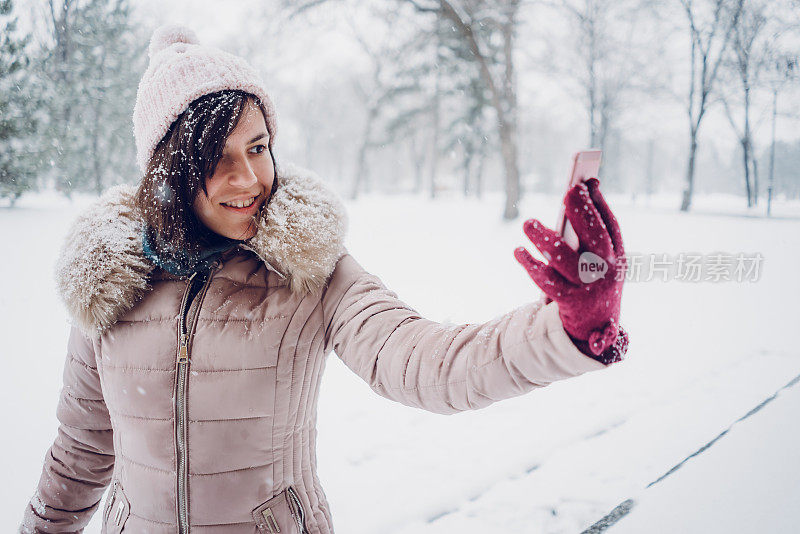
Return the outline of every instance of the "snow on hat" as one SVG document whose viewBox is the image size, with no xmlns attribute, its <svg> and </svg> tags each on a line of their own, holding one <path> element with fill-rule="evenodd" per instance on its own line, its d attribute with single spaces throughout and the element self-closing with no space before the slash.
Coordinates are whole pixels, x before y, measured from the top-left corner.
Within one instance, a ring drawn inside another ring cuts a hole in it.
<svg viewBox="0 0 800 534">
<path fill-rule="evenodd" d="M 169 129 L 170 125 L 185 111 L 190 103 L 201 96 L 223 90 L 241 90 L 259 97 L 266 111 L 266 120 L 270 135 L 269 143 L 272 144 L 276 131 L 274 108 L 261 79 L 253 68 L 243 59 L 213 47 L 200 45 L 194 31 L 182 25 L 166 25 L 155 30 L 149 45 L 149 64 L 139 84 L 133 115 L 133 126 L 137 152 L 137 165 L 144 172 L 157 145 Z"/>
</svg>

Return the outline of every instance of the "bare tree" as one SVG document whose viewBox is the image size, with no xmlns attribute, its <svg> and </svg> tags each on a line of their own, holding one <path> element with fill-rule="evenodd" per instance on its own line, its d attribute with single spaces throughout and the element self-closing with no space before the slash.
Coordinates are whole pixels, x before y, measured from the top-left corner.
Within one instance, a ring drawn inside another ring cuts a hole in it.
<svg viewBox="0 0 800 534">
<path fill-rule="evenodd" d="M 411 122 L 418 122 L 421 110 L 416 108 L 408 109 L 397 109 L 397 100 L 409 93 L 418 94 L 421 90 L 418 77 L 404 76 L 398 70 L 402 64 L 402 58 L 409 48 L 416 46 L 419 35 L 411 36 L 411 42 L 399 47 L 393 44 L 397 35 L 386 34 L 380 43 L 369 41 L 365 36 L 363 31 L 350 20 L 352 34 L 369 60 L 370 70 L 369 80 L 365 82 L 359 79 L 354 80 L 354 86 L 365 104 L 366 112 L 359 149 L 357 155 L 356 169 L 351 191 L 351 198 L 355 199 L 360 191 L 369 189 L 369 172 L 367 168 L 367 155 L 373 148 L 383 147 L 396 141 L 403 136 L 400 124 L 407 126 Z M 381 13 L 384 23 L 389 27 L 396 23 L 399 16 L 396 10 L 389 10 Z M 391 120 L 388 126 L 381 128 L 381 119 L 388 120 L 391 114 L 402 115 L 402 119 Z M 431 196 L 435 195 L 435 181 L 431 178 Z M 419 167 L 415 168 L 419 176 Z M 423 103 L 423 108 L 430 106 Z"/>
<path fill-rule="evenodd" d="M 580 98 L 585 108 L 589 129 L 588 146 L 605 150 L 609 134 L 618 119 L 621 109 L 621 103 L 632 89 L 642 88 L 646 80 L 638 78 L 646 71 L 646 57 L 636 52 L 642 48 L 636 46 L 634 40 L 640 28 L 638 22 L 639 15 L 647 8 L 637 0 L 563 0 L 554 7 L 566 14 L 571 22 L 571 46 L 564 47 L 569 61 L 561 61 L 554 65 L 560 75 L 577 83 L 581 92 Z M 556 65 L 569 65 L 560 68 Z"/>
<path fill-rule="evenodd" d="M 440 141 L 442 125 L 442 66 L 442 33 L 443 19 L 442 10 L 436 11 L 435 30 L 435 72 L 433 96 L 431 108 L 432 125 L 432 136 L 430 146 L 430 181 L 430 199 L 435 198 L 437 190 L 437 178 L 439 173 L 440 155 Z"/>
<path fill-rule="evenodd" d="M 778 96 L 787 83 L 800 77 L 800 58 L 795 55 L 774 52 L 767 63 L 766 74 L 766 81 L 772 95 L 771 132 L 771 138 L 769 158 L 770 162 L 767 192 L 767 215 L 771 216 L 771 207 L 774 188 L 774 178 L 775 154 L 777 113 Z"/>
<path fill-rule="evenodd" d="M 420 113 L 429 118 L 423 125 L 430 133 L 430 141 L 427 145 L 430 197 L 435 198 L 440 182 L 438 178 L 441 156 L 445 153 L 460 153 L 462 157 L 461 168 L 463 174 L 465 195 L 469 190 L 471 182 L 476 182 L 474 189 L 480 195 L 482 171 L 490 133 L 486 127 L 487 120 L 485 111 L 491 109 L 489 93 L 471 49 L 440 9 L 433 20 L 433 29 L 417 24 L 421 31 L 415 37 L 413 45 L 405 47 L 404 53 L 399 55 L 398 76 L 400 83 L 408 77 L 420 80 L 420 89 L 412 106 L 393 106 L 398 113 L 389 125 L 389 131 L 402 127 L 408 134 L 409 126 L 418 126 Z M 485 51 L 493 63 L 504 54 L 499 42 L 487 43 L 486 36 L 497 32 L 494 28 L 497 13 L 480 9 L 477 0 L 463 0 L 473 17 L 470 23 L 487 45 Z"/>
<path fill-rule="evenodd" d="M 589 124 L 589 133 L 588 146 L 602 148 L 605 143 L 609 116 L 618 91 L 607 86 L 601 78 L 601 64 L 609 53 L 608 9 L 612 3 L 608 0 L 583 0 L 573 1 L 566 0 L 560 5 L 574 21 L 575 50 L 576 62 L 581 68 L 572 68 L 562 74 L 576 77 L 584 93 L 583 98 Z"/>
<path fill-rule="evenodd" d="M 495 112 L 505 174 L 505 185 L 506 199 L 503 218 L 511 221 L 519 215 L 518 204 L 520 198 L 520 181 L 518 161 L 518 135 L 517 131 L 518 115 L 516 90 L 517 86 L 514 60 L 515 38 L 520 0 L 498 0 L 473 4 L 466 2 L 458 6 L 447 0 L 430 1 L 416 0 L 406 0 L 420 12 L 434 14 L 448 20 L 469 49 L 472 58 L 478 65 L 481 78 L 488 88 L 491 104 Z M 497 13 L 496 25 L 503 49 L 503 59 L 501 65 L 495 65 L 474 24 L 478 10 Z"/>
<path fill-rule="evenodd" d="M 690 129 L 690 142 L 685 186 L 680 211 L 688 211 L 692 200 L 699 128 L 708 109 L 719 69 L 735 27 L 740 16 L 744 0 L 679 0 L 684 10 L 689 31 L 691 44 L 690 84 L 687 102 L 687 111 Z"/>
<path fill-rule="evenodd" d="M 384 62 L 381 57 L 381 52 L 373 50 L 366 42 L 354 26 L 354 33 L 362 49 L 369 57 L 371 74 L 369 84 L 362 83 L 359 79 L 354 79 L 354 87 L 365 103 L 366 112 L 359 149 L 357 153 L 357 161 L 351 189 L 350 198 L 356 199 L 360 190 L 369 191 L 370 184 L 367 167 L 367 153 L 373 145 L 376 121 L 382 108 L 382 103 L 386 100 L 389 89 L 384 85 L 383 78 Z"/>
<path fill-rule="evenodd" d="M 449 143 L 445 146 L 445 150 L 459 150 L 462 155 L 462 186 L 464 197 L 469 196 L 470 192 L 474 192 L 479 199 L 482 193 L 482 174 L 489 147 L 487 125 L 492 119 L 486 117 L 489 105 L 485 95 L 484 87 L 480 80 L 470 79 L 466 88 L 462 89 L 466 102 L 464 113 L 457 114 L 445 129 L 451 134 Z"/>
<path fill-rule="evenodd" d="M 520 197 L 520 181 L 518 168 L 516 78 L 514 67 L 514 48 L 519 0 L 495 0 L 489 4 L 475 0 L 462 0 L 459 5 L 447 0 L 399 0 L 399 5 L 410 5 L 417 13 L 434 15 L 434 49 L 427 62 L 435 67 L 430 70 L 432 91 L 425 103 L 398 112 L 406 116 L 396 120 L 390 119 L 390 126 L 384 130 L 385 140 L 391 142 L 393 133 L 405 130 L 410 123 L 418 123 L 419 111 L 424 110 L 432 136 L 428 146 L 431 196 L 435 196 L 437 188 L 438 159 L 443 132 L 444 94 L 452 90 L 451 83 L 440 68 L 446 62 L 472 65 L 483 85 L 496 116 L 505 172 L 506 202 L 504 212 L 504 219 L 515 219 L 518 215 L 517 203 Z M 342 0 L 304 0 L 292 5 L 290 18 L 328 3 L 342 4 Z M 374 66 L 382 62 L 381 70 L 390 70 L 384 54 L 366 50 Z M 375 93 L 373 84 L 369 91 L 383 105 L 389 101 L 387 95 L 393 91 L 387 86 Z M 375 109 L 372 113 L 368 104 L 367 123 L 375 122 L 380 115 L 387 115 L 384 109 Z M 397 55 L 400 71 L 407 66 L 408 59 L 400 50 Z M 376 137 L 377 127 L 365 127 L 363 139 Z M 359 151 L 358 162 L 366 162 L 367 148 Z M 487 42 L 482 35 L 489 32 L 493 42 Z M 362 146 L 368 147 L 376 142 L 371 140 Z M 425 88 L 419 88 L 418 95 L 425 92 Z M 483 162 L 481 157 L 478 164 L 481 171 Z M 427 39 L 432 32 L 426 32 Z M 406 86 L 400 92 L 409 90 Z"/>
<path fill-rule="evenodd" d="M 423 185 L 423 169 L 425 164 L 426 150 L 426 144 L 418 132 L 410 131 L 408 137 L 408 154 L 413 164 L 415 177 L 413 191 L 415 193 L 421 192 Z"/>
<path fill-rule="evenodd" d="M 720 91 L 726 115 L 738 139 L 742 149 L 745 189 L 748 207 L 754 206 L 758 201 L 758 179 L 757 164 L 753 147 L 753 121 L 752 117 L 753 93 L 760 85 L 762 72 L 768 61 L 767 43 L 764 34 L 767 25 L 766 4 L 758 0 L 749 0 L 743 6 L 732 36 L 730 59 L 724 63 L 733 83 L 722 84 L 736 89 L 733 91 Z M 740 123 L 736 119 L 733 103 L 739 104 L 741 115 Z"/>
</svg>

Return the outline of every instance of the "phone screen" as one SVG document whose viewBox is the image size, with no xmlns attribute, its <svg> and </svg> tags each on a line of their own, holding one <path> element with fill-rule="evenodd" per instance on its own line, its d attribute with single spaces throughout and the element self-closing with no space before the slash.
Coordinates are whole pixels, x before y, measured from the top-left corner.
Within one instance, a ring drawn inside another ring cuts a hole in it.
<svg viewBox="0 0 800 534">
<path fill-rule="evenodd" d="M 572 169 L 566 191 L 568 191 L 575 185 L 590 178 L 598 176 L 602 154 L 602 151 L 594 149 L 578 152 L 574 155 Z M 556 228 L 556 231 L 563 236 L 565 242 L 572 248 L 577 251 L 579 247 L 579 239 L 566 216 L 564 203 L 562 201 L 559 217 Z"/>
</svg>

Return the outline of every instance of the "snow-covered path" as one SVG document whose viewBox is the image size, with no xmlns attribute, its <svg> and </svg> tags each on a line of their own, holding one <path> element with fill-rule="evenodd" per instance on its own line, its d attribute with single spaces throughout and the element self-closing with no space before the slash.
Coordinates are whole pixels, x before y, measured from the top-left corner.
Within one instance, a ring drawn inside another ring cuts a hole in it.
<svg viewBox="0 0 800 534">
<path fill-rule="evenodd" d="M 800 373 L 800 353 L 795 336 L 800 313 L 793 299 L 800 295 L 800 216 L 797 205 L 774 220 L 726 215 L 725 199 L 698 199 L 696 213 L 680 214 L 656 201 L 648 208 L 611 195 L 609 201 L 620 221 L 628 252 L 760 252 L 765 256 L 762 278 L 754 283 L 631 282 L 625 286 L 622 322 L 631 333 L 631 349 L 626 362 L 472 412 L 446 417 L 407 408 L 377 396 L 332 354 L 324 376 L 320 398 L 318 456 L 320 475 L 330 501 L 338 533 L 353 534 L 581 532 L 627 498 L 642 496 L 629 518 L 632 522 L 659 485 L 643 492 L 645 487 Z M 362 264 L 428 318 L 444 322 L 481 322 L 538 297 L 538 290 L 512 257 L 513 248 L 525 242 L 520 220 L 510 224 L 498 220 L 502 198 L 490 195 L 485 201 L 371 196 L 349 203 L 351 225 L 348 248 Z M 4 344 L 4 372 L 0 380 L 1 424 L 12 430 L 4 441 L 2 466 L 10 481 L 3 485 L 0 524 L 5 532 L 14 529 L 36 484 L 44 454 L 56 432 L 55 405 L 60 385 L 67 331 L 64 312 L 52 282 L 52 266 L 67 225 L 79 207 L 32 196 L 17 210 L 0 210 L 0 245 L 10 253 L 0 265 L 0 322 Z M 553 224 L 559 198 L 531 196 L 522 203 L 522 214 Z M 799 438 L 796 404 L 765 422 L 778 437 Z M 788 480 L 800 480 L 800 466 L 783 463 Z M 770 502 L 754 503 L 754 512 L 773 513 Z M 697 513 L 713 519 L 718 511 L 698 509 Z M 100 532 L 97 516 L 86 533 Z M 707 485 L 729 484 L 709 476 Z M 743 462 L 755 459 L 755 445 Z M 800 503 L 800 487 L 793 496 Z"/>
<path fill-rule="evenodd" d="M 756 412 L 736 424 L 707 450 L 690 459 L 677 470 L 638 496 L 631 511 L 606 532 L 610 534 L 669 533 L 702 534 L 712 532 L 760 533 L 800 533 L 800 435 L 793 427 L 800 418 L 800 375 Z"/>
</svg>

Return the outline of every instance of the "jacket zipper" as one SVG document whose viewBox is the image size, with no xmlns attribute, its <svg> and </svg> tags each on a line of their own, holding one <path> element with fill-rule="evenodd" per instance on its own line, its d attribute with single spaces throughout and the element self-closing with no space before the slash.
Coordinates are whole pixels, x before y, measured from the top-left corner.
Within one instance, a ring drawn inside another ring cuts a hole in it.
<svg viewBox="0 0 800 534">
<path fill-rule="evenodd" d="M 203 286 L 194 298 L 198 303 L 188 329 L 185 320 L 190 306 L 189 297 L 196 276 L 199 272 L 194 272 L 188 279 L 187 286 L 182 299 L 179 318 L 179 344 L 177 358 L 177 376 L 175 396 L 176 420 L 177 468 L 178 487 L 177 498 L 179 533 L 186 534 L 189 530 L 187 494 L 188 476 L 188 466 L 186 404 L 186 387 L 189 365 L 189 356 L 191 340 L 199 314 L 199 310 L 215 269 L 220 263 L 215 263 L 210 269 Z"/>
<path fill-rule="evenodd" d="M 293 487 L 289 486 L 287 489 L 290 497 L 295 505 L 295 510 L 293 514 L 298 527 L 298 531 L 302 534 L 307 534 L 307 531 L 305 527 L 304 517 L 304 513 L 301 502 L 295 491 Z"/>
</svg>

